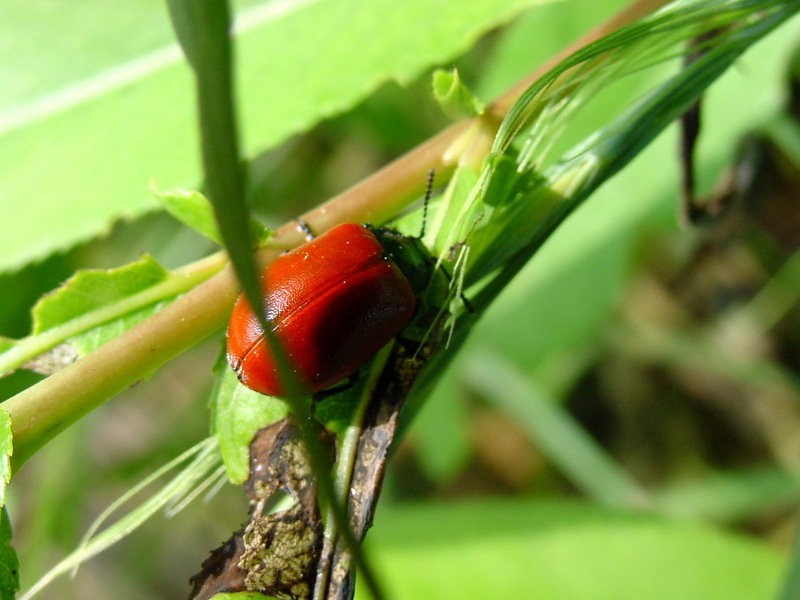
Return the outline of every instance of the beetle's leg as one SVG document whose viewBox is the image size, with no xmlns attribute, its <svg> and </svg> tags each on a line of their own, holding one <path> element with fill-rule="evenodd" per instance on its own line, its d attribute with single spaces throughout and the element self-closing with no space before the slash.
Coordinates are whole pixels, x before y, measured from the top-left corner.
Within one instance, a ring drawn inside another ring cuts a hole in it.
<svg viewBox="0 0 800 600">
<path fill-rule="evenodd" d="M 360 375 L 360 370 L 358 370 L 349 376 L 346 381 L 333 386 L 312 395 L 315 402 L 319 402 L 325 399 L 350 389 L 358 382 Z"/>
<path fill-rule="evenodd" d="M 462 291 L 459 294 L 461 301 L 468 313 L 473 314 L 476 312 L 472 304 Z M 453 279 L 451 274 L 445 269 L 443 264 L 439 264 L 438 268 L 452 286 Z M 450 250 L 450 260 L 453 260 L 457 247 L 463 245 L 463 243 L 453 244 Z"/>
</svg>

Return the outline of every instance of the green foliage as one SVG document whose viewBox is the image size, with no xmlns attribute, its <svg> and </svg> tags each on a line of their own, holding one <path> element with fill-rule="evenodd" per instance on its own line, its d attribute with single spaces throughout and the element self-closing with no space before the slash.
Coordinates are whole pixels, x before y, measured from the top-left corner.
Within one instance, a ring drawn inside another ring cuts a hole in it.
<svg viewBox="0 0 800 600">
<path fill-rule="evenodd" d="M 537 250 L 554 229 L 603 183 L 614 175 L 691 105 L 702 91 L 711 84 L 750 46 L 793 15 L 797 9 L 772 0 L 754 4 L 744 1 L 712 7 L 704 3 L 677 3 L 576 52 L 529 87 L 514 104 L 501 125 L 468 206 L 481 202 L 501 180 L 502 199 L 470 238 L 472 268 L 469 276 L 479 279 L 511 262 L 514 271 Z M 695 24 L 699 22 L 709 29 L 722 28 L 726 33 L 715 39 L 715 44 L 695 61 L 668 80 L 657 85 L 614 121 L 590 136 L 552 165 L 548 165 L 548 155 L 564 122 L 608 84 L 627 74 L 661 62 L 674 55 L 674 46 L 698 34 Z M 514 154 L 512 145 L 523 131 L 529 131 L 524 135 L 515 170 L 508 169 L 508 154 Z M 742 20 L 742 11 L 751 11 L 749 20 Z M 531 178 L 530 172 L 542 174 L 543 179 Z"/>
<path fill-rule="evenodd" d="M 46 43 L 34 43 L 38 35 L 13 26 L 19 44 L 5 44 L 1 56 L 7 81 L 0 116 L 0 210 L 5 214 L 0 237 L 0 271 L 11 270 L 104 233 L 117 218 L 138 216 L 155 208 L 145 183 L 153 178 L 169 189 L 201 181 L 195 154 L 194 116 L 187 91 L 187 74 L 176 47 L 170 45 L 162 7 L 155 4 L 126 3 L 109 18 L 104 2 L 82 2 L 80 7 L 67 5 L 30 17 L 30 2 L 19 0 L 5 5 L 5 21 L 28 23 L 33 31 L 72 24 L 70 39 L 89 40 L 55 57 Z M 247 154 L 271 147 L 327 118 L 355 106 L 387 80 L 411 81 L 432 64 L 450 61 L 489 29 L 512 18 L 535 0 L 475 0 L 466 7 L 460 0 L 370 1 L 354 10 L 350 0 L 327 0 L 270 6 L 269 2 L 250 2 L 237 15 L 237 70 L 241 83 L 238 95 L 242 114 L 242 136 Z M 377 36 L 374 23 L 383 23 Z"/>
<path fill-rule="evenodd" d="M 11 525 L 6 508 L 4 505 L 0 517 L 0 600 L 14 600 L 15 594 L 20 589 L 19 576 L 19 561 L 17 555 L 10 542 L 12 537 Z"/>
<path fill-rule="evenodd" d="M 171 506 L 171 512 L 178 512 L 186 504 L 219 479 L 217 469 L 219 462 L 217 445 L 213 438 L 208 438 L 161 467 L 128 490 L 107 507 L 90 526 L 77 548 L 52 568 L 25 593 L 25 598 L 31 598 L 59 576 L 76 569 L 83 563 L 133 532 L 160 510 Z M 128 503 L 156 481 L 180 467 L 176 475 L 147 499 L 129 510 L 117 520 L 101 529 L 115 512 Z"/>
<path fill-rule="evenodd" d="M 778 600 L 791 600 L 797 595 L 797 591 L 800 590 L 800 537 L 796 537 L 791 556 L 791 561 L 788 573 Z"/>
<path fill-rule="evenodd" d="M 33 338 L 46 338 L 42 334 L 49 331 L 52 337 L 64 340 L 71 338 L 72 346 L 79 354 L 84 355 L 129 329 L 163 307 L 164 302 L 155 302 L 156 297 L 148 297 L 147 292 L 169 280 L 169 273 L 150 256 L 144 255 L 138 262 L 108 270 L 93 270 L 79 271 L 59 288 L 39 301 L 32 309 L 33 323 Z"/>
<path fill-rule="evenodd" d="M 420 467 L 428 478 L 441 484 L 445 484 L 455 479 L 469 462 L 471 450 L 468 428 L 469 418 L 468 403 L 462 394 L 457 393 L 460 381 L 460 372 L 454 368 L 445 371 L 420 412 L 414 419 L 414 425 L 410 435 L 417 452 Z"/>
<path fill-rule="evenodd" d="M 245 387 L 239 383 L 233 371 L 222 356 L 216 368 L 218 375 L 211 401 L 211 429 L 219 444 L 219 450 L 229 478 L 234 483 L 241 484 L 249 477 L 249 444 L 258 430 L 288 416 L 288 406 L 283 400 L 264 396 Z"/>
<path fill-rule="evenodd" d="M 0 506 L 5 506 L 6 502 L 6 487 L 11 479 L 10 457 L 13 452 L 13 442 L 11 426 L 11 422 L 7 412 L 0 407 Z"/>
<path fill-rule="evenodd" d="M 61 287 L 43 298 L 33 307 L 33 334 L 36 335 L 119 301 L 165 280 L 167 276 L 166 270 L 150 257 L 145 255 L 138 262 L 106 271 L 98 270 L 79 271 Z"/>
<path fill-rule="evenodd" d="M 141 259 L 128 265 L 107 270 L 93 269 L 79 271 L 56 290 L 42 297 L 32 309 L 33 334 L 21 340 L 0 343 L 0 371 L 10 371 L 69 340 L 77 353 L 86 354 L 153 314 L 176 296 L 207 278 L 221 267 L 220 262 L 212 260 L 192 267 L 184 271 L 169 272 L 145 254 Z M 64 366 L 57 356 L 54 360 L 55 370 Z"/>
<path fill-rule="evenodd" d="M 434 71 L 432 84 L 434 96 L 444 112 L 452 119 L 470 118 L 481 114 L 484 109 L 483 105 L 462 82 L 455 68 L 449 71 L 441 70 Z"/>
<path fill-rule="evenodd" d="M 469 357 L 466 369 L 469 382 L 474 389 L 489 398 L 520 425 L 541 450 L 565 475 L 589 497 L 593 498 L 598 504 L 634 508 L 648 505 L 647 494 L 585 431 L 559 403 L 500 359 L 488 353 L 476 354 Z"/>
<path fill-rule="evenodd" d="M 328 397 L 317 403 L 314 410 L 315 418 L 330 431 L 339 434 L 343 434 L 348 426 L 353 423 L 357 409 L 364 400 L 365 383 L 363 379 L 339 393 Z M 362 375 L 374 372 L 372 361 L 362 368 Z M 377 364 L 383 364 L 381 360 L 376 360 Z M 349 385 L 346 381 L 344 385 Z"/>
<path fill-rule="evenodd" d="M 0 506 L 2 510 L 0 517 L 0 600 L 13 600 L 20 586 L 19 581 L 19 561 L 16 553 L 11 544 L 12 533 L 11 526 L 6 506 L 7 486 L 11 478 L 10 459 L 12 452 L 12 441 L 11 422 L 5 410 L 0 409 Z"/>
<path fill-rule="evenodd" d="M 195 191 L 178 190 L 174 191 L 161 191 L 151 185 L 151 191 L 167 212 L 179 221 L 214 243 L 221 245 L 222 241 L 214 217 L 212 205 L 202 193 Z M 252 218 L 249 220 L 252 246 L 256 247 L 261 245 L 269 239 L 269 231 L 259 222 Z"/>
<path fill-rule="evenodd" d="M 534 600 L 640 600 L 702 599 L 707 600 L 771 600 L 783 568 L 780 555 L 762 543 L 700 523 L 666 520 L 633 512 L 614 511 L 563 500 L 496 500 L 436 503 L 400 508 L 386 508 L 368 543 L 386 580 L 387 591 L 391 596 L 422 600 L 448 598 L 524 597 Z"/>
<path fill-rule="evenodd" d="M 239 136 L 236 111 L 234 104 L 231 28 L 231 20 L 227 0 L 169 0 L 168 5 L 178 38 L 193 69 L 195 77 L 204 178 L 221 238 L 244 295 L 253 308 L 277 366 L 279 375 L 286 383 L 287 389 L 292 390 L 292 372 L 288 359 L 273 334 L 264 314 L 261 288 L 249 233 L 249 210 L 245 196 L 245 175 L 240 159 Z M 305 407 L 298 404 L 292 410 L 304 424 L 311 415 L 304 411 Z"/>
<path fill-rule="evenodd" d="M 562 488 L 577 489 L 597 503 L 629 506 L 642 500 L 660 512 L 735 521 L 799 497 L 796 477 L 772 462 L 762 469 L 730 468 L 715 477 L 704 470 L 696 486 L 666 486 L 646 492 L 616 461 L 621 459 L 593 438 L 559 401 L 606 347 L 604 329 L 637 262 L 637 234 L 661 219 L 674 185 L 666 139 L 640 155 L 641 149 L 740 53 L 769 31 L 769 12 L 798 10 L 794 2 L 714 2 L 704 26 L 741 25 L 705 60 L 667 81 L 663 70 L 644 67 L 683 50 L 683 42 L 696 31 L 694 18 L 676 19 L 705 4 L 682 2 L 671 23 L 664 15 L 583 51 L 580 73 L 565 80 L 547 77 L 506 125 L 487 181 L 460 163 L 439 210 L 432 213 L 428 236 L 444 255 L 476 229 L 487 226 L 488 237 L 472 237 L 473 294 L 496 295 L 507 281 L 486 282 L 485 275 L 516 272 L 524 261 L 519 249 L 537 253 L 474 329 L 475 345 L 466 344 L 452 372 L 433 371 L 439 386 L 417 425 L 418 457 L 434 488 L 456 478 L 472 456 L 475 432 L 468 429 L 475 396 L 511 420 L 551 468 Z M 778 557 L 759 544 L 714 528 L 560 502 L 549 505 L 528 502 L 421 508 L 392 515 L 379 511 L 374 546 L 395 595 L 413 597 L 517 596 L 527 589 L 548 598 L 768 598 L 778 578 Z M 153 209 L 142 184 L 152 175 L 174 187 L 199 184 L 185 74 L 172 47 L 121 87 L 110 73 L 125 73 L 129 62 L 168 40 L 164 27 L 114 30 L 143 8 L 126 7 L 99 32 L 95 20 L 83 16 L 74 23 L 115 41 L 103 54 L 87 42 L 88 61 L 65 61 L 53 71 L 54 89 L 87 79 L 86 64 L 109 68 L 91 94 L 74 104 L 57 94 L 28 113 L 0 112 L 0 197 L 16 199 L 0 242 L 2 270 L 102 233 L 114 219 Z M 246 154 L 252 154 L 361 101 L 387 78 L 408 81 L 433 62 L 447 62 L 481 32 L 512 15 L 525 2 L 455 2 L 369 3 L 355 11 L 344 1 L 301 2 L 272 5 L 254 2 L 238 16 L 237 59 Z M 44 302 L 34 337 L 19 342 L 0 340 L 0 352 L 15 350 L 27 359 L 68 338 L 84 353 L 126 329 L 211 273 L 185 282 L 146 257 L 137 264 L 71 282 Z M 775 112 L 778 59 L 797 30 L 774 32 L 711 90 L 710 132 L 703 141 L 715 167 L 722 163 L 741 130 Z M 223 366 L 212 401 L 212 427 L 230 480 L 240 483 L 247 477 L 247 447 L 254 431 L 286 415 L 286 405 L 245 390 Z M 530 46 L 551 38 L 558 49 L 565 43 L 558 23 L 595 22 L 608 3 L 573 2 L 548 8 L 552 22 L 535 13 L 498 37 L 500 51 L 489 58 L 480 91 L 509 83 L 502 77 L 515 68 L 499 63 L 503 50 L 527 72 L 535 62 Z M 292 194 L 304 196 L 306 183 L 332 176 L 321 164 L 332 140 L 346 149 L 340 161 L 373 154 L 384 160 L 367 136 L 344 139 L 377 123 L 374 106 L 366 106 L 331 127 Z M 208 202 L 199 193 L 166 193 L 160 199 L 182 222 L 214 239 Z M 353 411 L 357 389 L 319 404 L 316 417 L 339 432 Z M 70 558 L 78 563 L 142 521 L 154 503 Z M 35 60 L 31 69 L 6 69 L 31 80 L 14 103 L 43 92 Z M 582 199 L 636 155 L 633 168 L 610 181 L 581 208 Z M 457 84 L 455 104 L 474 112 L 473 97 Z M 635 96 L 642 101 L 618 121 L 609 122 Z M 570 154 L 563 151 L 589 132 L 598 133 Z M 473 188 L 482 194 L 482 203 L 462 204 Z M 718 7 L 755 11 L 742 20 Z M 514 137 L 518 131 L 526 145 L 518 158 Z M 190 56 L 201 53 L 182 32 Z M 1 356 L 0 371 L 15 367 Z M 476 351 L 477 344 L 492 345 L 489 353 Z M 418 493 L 412 484 L 401 496 Z M 455 342 L 443 354 L 455 355 Z"/>
</svg>

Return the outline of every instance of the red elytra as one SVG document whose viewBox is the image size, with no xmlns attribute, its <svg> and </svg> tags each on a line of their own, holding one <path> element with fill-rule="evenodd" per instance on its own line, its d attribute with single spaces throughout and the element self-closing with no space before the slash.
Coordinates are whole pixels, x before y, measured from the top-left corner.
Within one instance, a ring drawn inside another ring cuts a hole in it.
<svg viewBox="0 0 800 600">
<path fill-rule="evenodd" d="M 344 379 L 356 371 L 405 327 L 414 313 L 416 298 L 410 283 L 394 262 L 387 257 L 380 242 L 366 227 L 354 224 L 342 224 L 301 246 L 279 257 L 261 273 L 261 284 L 267 317 L 289 360 L 297 385 L 296 393 L 304 395 L 316 393 Z M 248 302 L 242 295 L 236 302 L 227 330 L 227 359 L 244 386 L 266 395 L 286 397 L 286 388 L 280 383 L 277 369 L 260 325 Z"/>
</svg>

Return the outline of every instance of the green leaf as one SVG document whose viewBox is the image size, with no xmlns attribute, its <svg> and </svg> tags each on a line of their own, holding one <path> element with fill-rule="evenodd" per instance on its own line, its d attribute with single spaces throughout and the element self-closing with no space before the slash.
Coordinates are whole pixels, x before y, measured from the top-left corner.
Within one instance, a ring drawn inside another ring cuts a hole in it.
<svg viewBox="0 0 800 600">
<path fill-rule="evenodd" d="M 0 600 L 14 600 L 16 592 L 19 590 L 19 561 L 16 553 L 11 544 L 12 532 L 9 517 L 5 506 L 3 506 L 0 518 Z"/>
<path fill-rule="evenodd" d="M 107 231 L 116 218 L 139 216 L 157 205 L 145 188 L 152 177 L 169 189 L 201 181 L 197 160 L 194 104 L 190 97 L 188 72 L 175 45 L 169 45 L 168 22 L 160 3 L 123 3 L 110 12 L 106 3 L 91 0 L 35 10 L 27 0 L 9 0 L 4 7 L 4 21 L 17 44 L 7 43 L 0 50 L 5 81 L 0 107 L 0 211 L 4 216 L 0 232 L 0 270 L 12 269 Z M 237 14 L 237 71 L 242 130 L 246 154 L 274 146 L 320 121 L 353 107 L 391 78 L 408 83 L 431 65 L 450 61 L 488 30 L 509 19 L 536 0 L 446 0 L 372 1 L 359 4 L 356 11 L 349 0 L 302 0 L 292 3 L 252 2 Z M 70 34 L 65 52 L 53 53 L 48 45 L 35 42 L 62 31 L 68 22 Z"/>
<path fill-rule="evenodd" d="M 457 503 L 452 502 L 404 507 L 384 507 L 379 525 L 371 531 L 366 543 L 391 597 L 421 600 L 449 598 L 525 598 L 529 600 L 696 600 L 771 600 L 783 570 L 783 559 L 780 553 L 755 539 L 700 523 L 682 520 L 673 521 L 633 512 L 614 511 L 563 500 L 493 500 Z"/>
<path fill-rule="evenodd" d="M 316 403 L 314 409 L 314 416 L 327 430 L 337 434 L 344 434 L 348 426 L 352 425 L 356 413 L 364 399 L 364 394 L 370 380 L 375 374 L 375 365 L 385 364 L 382 360 L 368 362 L 358 371 L 358 380 L 350 384 L 348 379 L 337 385 L 347 387 L 340 392 L 324 398 Z"/>
<path fill-rule="evenodd" d="M 84 355 L 155 313 L 165 302 L 152 303 L 144 307 L 132 307 L 120 315 L 116 309 L 132 296 L 165 281 L 170 274 L 150 256 L 144 255 L 139 261 L 110 270 L 89 270 L 79 271 L 59 288 L 41 299 L 32 310 L 35 336 L 60 326 L 94 314 L 98 315 L 97 322 L 87 330 L 81 331 L 71 338 L 72 346 L 79 354 Z M 102 317 L 103 311 L 110 311 L 107 319 Z M 60 362 L 55 356 L 55 363 Z"/>
<path fill-rule="evenodd" d="M 79 87 L 96 73 L 112 69 L 127 61 L 133 61 L 173 41 L 174 37 L 162 7 L 148 2 L 130 2 L 115 8 L 102 0 L 82 0 L 79 6 L 72 3 L 60 3 L 49 6 L 35 5 L 25 0 L 7 0 L 3 5 L 3 21 L 10 25 L 3 37 L 4 43 L 0 50 L 5 68 L 0 73 L 0 86 L 4 91 L 0 103 L 0 109 L 7 118 L 9 111 L 21 108 L 25 102 L 34 104 L 68 86 Z M 53 52 L 40 42 L 60 27 L 71 32 L 59 46 L 59 52 Z"/>
<path fill-rule="evenodd" d="M 144 256 L 140 261 L 108 271 L 100 270 L 79 271 L 59 288 L 42 298 L 33 309 L 34 333 L 5 348 L 0 342 L 0 372 L 12 371 L 26 363 L 38 369 L 42 366 L 50 373 L 74 359 L 76 350 L 85 354 L 141 321 L 178 296 L 217 272 L 224 264 L 221 256 L 213 256 L 173 272 L 167 272 L 150 257 Z"/>
<path fill-rule="evenodd" d="M 414 419 L 411 431 L 420 466 L 431 481 L 436 481 L 438 486 L 453 479 L 468 463 L 473 451 L 469 438 L 468 410 L 467 401 L 463 393 L 459 393 L 459 375 L 456 369 L 447 369 L 442 375 L 418 415 Z"/>
<path fill-rule="evenodd" d="M 175 218 L 201 235 L 214 242 L 221 245 L 222 243 L 218 228 L 215 220 L 212 206 L 208 199 L 200 192 L 183 190 L 162 191 L 151 185 L 151 191 L 164 208 Z M 256 220 L 250 218 L 250 234 L 252 245 L 256 247 L 261 245 L 269 239 L 270 231 Z"/>
<path fill-rule="evenodd" d="M 59 288 L 41 299 L 32 310 L 33 322 L 33 333 L 38 334 L 130 296 L 165 280 L 169 273 L 151 257 L 144 255 L 139 261 L 111 270 L 89 270 L 79 271 Z"/>
<path fill-rule="evenodd" d="M 167 212 L 171 214 L 177 220 L 211 241 L 221 245 L 221 240 L 213 213 L 213 209 L 207 198 L 201 192 L 180 190 L 172 191 L 161 191 L 151 184 L 151 191 Z"/>
<path fill-rule="evenodd" d="M 467 197 L 475 187 L 477 182 L 477 175 L 474 169 L 468 165 L 460 165 L 455 169 L 441 200 L 441 205 L 437 209 L 429 231 L 435 232 L 436 238 L 434 245 L 435 250 L 439 252 L 448 252 L 454 242 L 466 239 L 469 234 L 483 214 L 483 208 L 479 203 L 475 203 L 469 210 L 465 208 L 463 199 Z"/>
<path fill-rule="evenodd" d="M 6 498 L 6 487 L 11 478 L 10 458 L 13 452 L 13 441 L 11 423 L 9 416 L 6 411 L 0 408 L 0 506 L 5 506 Z"/>
<path fill-rule="evenodd" d="M 288 415 L 288 408 L 285 402 L 279 399 L 262 395 L 247 388 L 240 384 L 233 371 L 228 366 L 223 357 L 215 369 L 218 373 L 216 388 L 212 394 L 211 403 L 212 410 L 211 421 L 212 432 L 217 438 L 221 455 L 230 480 L 237 484 L 242 484 L 249 477 L 249 445 L 258 430 L 280 420 Z"/>
<path fill-rule="evenodd" d="M 460 79 L 456 68 L 448 71 L 440 69 L 434 72 L 432 84 L 434 96 L 445 114 L 453 119 L 469 118 L 482 114 L 484 110 L 484 105 L 463 83 Z"/>
<path fill-rule="evenodd" d="M 486 58 L 486 68 L 481 74 L 475 88 L 480 97 L 491 98 L 501 92 L 531 71 L 531 65 L 540 65 L 563 49 L 566 41 L 577 39 L 617 10 L 621 4 L 615 0 L 595 0 L 591 2 L 553 2 L 524 13 L 500 33 L 492 52 Z"/>
<path fill-rule="evenodd" d="M 564 225 L 537 254 L 498 300 L 484 321 L 476 326 L 476 334 L 485 336 L 486 341 L 503 352 L 514 363 L 529 368 L 543 363 L 558 354 L 579 352 L 587 340 L 595 340 L 615 308 L 620 294 L 630 275 L 632 255 L 636 248 L 631 238 L 632 219 L 642 219 L 637 211 L 629 211 L 612 195 L 594 199 Z M 531 332 L 536 335 L 514 335 L 521 330 Z"/>
<path fill-rule="evenodd" d="M 154 314 L 170 303 L 174 299 L 169 299 L 129 312 L 122 316 L 77 335 L 70 340 L 72 346 L 77 352 L 79 356 L 84 356 L 125 332 Z"/>
</svg>

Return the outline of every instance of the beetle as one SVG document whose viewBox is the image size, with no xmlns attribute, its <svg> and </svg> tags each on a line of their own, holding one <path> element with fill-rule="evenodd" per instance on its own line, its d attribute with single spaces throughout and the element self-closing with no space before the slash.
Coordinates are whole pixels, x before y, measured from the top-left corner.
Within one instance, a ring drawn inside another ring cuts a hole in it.
<svg viewBox="0 0 800 600">
<path fill-rule="evenodd" d="M 432 276 L 433 264 L 431 256 L 419 238 L 405 236 L 392 229 L 345 223 L 278 257 L 261 272 L 260 281 L 267 321 L 286 355 L 296 384 L 292 391 L 297 395 L 315 394 L 352 375 L 411 321 L 417 305 L 417 294 L 426 287 Z M 287 397 L 288 391 L 282 382 L 261 325 L 243 294 L 235 304 L 227 331 L 227 359 L 241 382 L 249 388 L 268 396 Z"/>
</svg>

